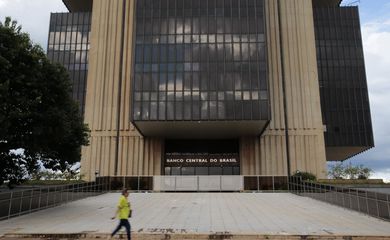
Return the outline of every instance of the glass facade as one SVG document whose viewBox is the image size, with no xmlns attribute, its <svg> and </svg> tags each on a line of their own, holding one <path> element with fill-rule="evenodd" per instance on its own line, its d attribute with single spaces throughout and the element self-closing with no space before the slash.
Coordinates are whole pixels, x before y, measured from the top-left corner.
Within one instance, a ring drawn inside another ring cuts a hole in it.
<svg viewBox="0 0 390 240">
<path fill-rule="evenodd" d="M 48 48 L 47 55 L 51 61 L 60 63 L 68 70 L 70 78 L 72 82 L 72 96 L 79 104 L 81 113 L 84 114 L 86 88 L 88 67 L 89 35 L 90 35 L 91 19 L 91 13 L 86 12 L 84 13 L 51 13 L 49 33 Z"/>
<path fill-rule="evenodd" d="M 266 64 L 264 12 L 264 0 L 158 0 L 136 0 L 136 34 L 133 91 L 133 120 L 139 121 L 232 120 L 269 120 L 269 103 L 266 70 Z"/>
<path fill-rule="evenodd" d="M 325 138 L 326 146 L 374 146 L 367 85 L 360 26 L 359 16 L 357 7 L 338 7 L 336 8 L 315 8 L 314 13 L 317 55 L 319 77 L 321 104 L 323 121 L 326 126 Z"/>
</svg>

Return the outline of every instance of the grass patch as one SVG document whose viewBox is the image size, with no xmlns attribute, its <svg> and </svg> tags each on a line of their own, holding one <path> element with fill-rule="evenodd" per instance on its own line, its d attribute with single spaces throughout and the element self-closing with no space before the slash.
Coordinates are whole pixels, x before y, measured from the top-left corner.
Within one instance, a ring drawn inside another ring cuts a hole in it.
<svg viewBox="0 0 390 240">
<path fill-rule="evenodd" d="M 358 184 L 365 185 L 390 185 L 390 184 L 386 183 L 383 182 L 383 179 L 318 179 L 317 181 L 318 183 L 327 184 L 331 184 L 350 185 L 360 185 Z"/>
</svg>

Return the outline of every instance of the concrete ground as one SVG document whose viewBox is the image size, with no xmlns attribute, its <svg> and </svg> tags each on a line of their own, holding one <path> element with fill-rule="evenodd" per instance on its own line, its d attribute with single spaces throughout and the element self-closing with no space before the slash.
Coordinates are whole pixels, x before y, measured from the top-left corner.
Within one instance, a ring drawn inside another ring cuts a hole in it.
<svg viewBox="0 0 390 240">
<path fill-rule="evenodd" d="M 236 234 L 293 235 L 317 235 L 390 236 L 390 223 L 352 211 L 304 197 L 297 196 L 289 193 L 131 193 L 130 198 L 133 208 L 132 231 L 139 233 L 180 233 L 203 234 L 223 233 Z M 54 234 L 85 233 L 98 234 L 111 232 L 118 222 L 109 218 L 114 214 L 116 203 L 120 195 L 116 193 L 110 193 L 77 201 L 71 203 L 0 222 L 0 236 L 6 234 Z"/>
</svg>

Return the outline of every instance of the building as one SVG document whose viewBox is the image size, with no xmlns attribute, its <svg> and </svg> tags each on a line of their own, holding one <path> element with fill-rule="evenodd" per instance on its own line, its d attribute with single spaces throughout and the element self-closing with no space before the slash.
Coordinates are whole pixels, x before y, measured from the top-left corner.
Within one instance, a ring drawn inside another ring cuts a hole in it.
<svg viewBox="0 0 390 240">
<path fill-rule="evenodd" d="M 68 68 L 73 82 L 73 96 L 79 103 L 91 131 L 90 145 L 82 150 L 82 171 L 88 179 L 95 179 L 95 172 L 102 176 L 177 175 L 262 175 L 285 176 L 298 170 L 311 172 L 322 178 L 326 176 L 326 162 L 347 159 L 374 146 L 358 11 L 357 7 L 341 7 L 339 0 L 111 0 L 63 0 L 70 12 L 51 14 L 48 53 L 49 58 L 62 63 Z"/>
</svg>

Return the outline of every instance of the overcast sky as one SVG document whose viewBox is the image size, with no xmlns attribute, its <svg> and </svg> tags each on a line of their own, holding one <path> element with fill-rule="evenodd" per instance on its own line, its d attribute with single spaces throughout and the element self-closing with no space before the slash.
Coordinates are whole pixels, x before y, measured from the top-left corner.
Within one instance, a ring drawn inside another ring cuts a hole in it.
<svg viewBox="0 0 390 240">
<path fill-rule="evenodd" d="M 390 150 L 389 146 L 390 142 L 390 82 L 388 78 L 390 77 L 390 0 L 360 0 L 360 13 L 362 25 L 363 40 L 367 73 L 372 117 L 376 147 L 349 160 L 354 164 L 363 164 L 371 168 L 375 171 L 374 177 L 378 177 L 386 179 L 390 181 Z M 48 32 L 50 12 L 64 12 L 66 9 L 61 0 L 0 0 L 0 21 L 4 21 L 5 16 L 10 16 L 21 24 L 24 30 L 29 33 L 34 42 L 40 44 L 45 50 L 47 45 Z M 346 4 L 350 2 L 356 2 L 356 0 L 344 0 Z"/>
</svg>

